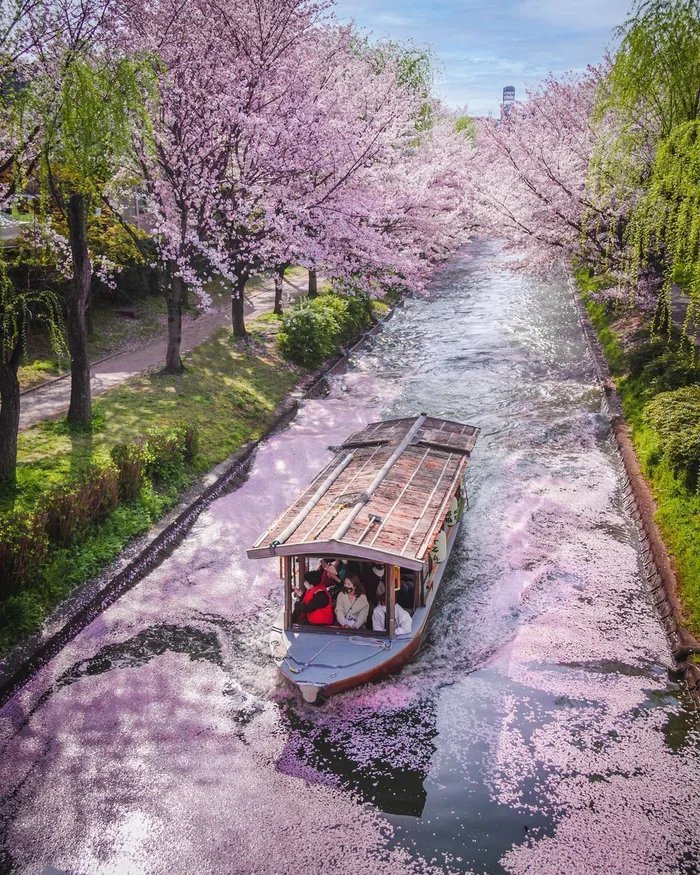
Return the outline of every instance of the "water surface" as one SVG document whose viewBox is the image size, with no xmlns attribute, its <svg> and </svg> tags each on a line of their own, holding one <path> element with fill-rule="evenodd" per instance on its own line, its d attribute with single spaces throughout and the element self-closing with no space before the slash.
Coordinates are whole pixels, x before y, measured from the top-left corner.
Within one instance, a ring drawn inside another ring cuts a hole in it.
<svg viewBox="0 0 700 875">
<path fill-rule="evenodd" d="M 260 446 L 247 484 L 212 505 L 172 556 L 90 625 L 2 709 L 1 716 L 4 867 L 11 872 L 130 873 L 440 872 L 511 873 L 692 873 L 700 869 L 700 722 L 681 690 L 667 678 L 672 659 L 643 577 L 636 534 L 622 503 L 623 476 L 569 292 L 563 282 L 533 280 L 512 272 L 495 243 L 476 243 L 439 272 L 430 297 L 407 301 L 322 399 L 306 401 L 295 422 Z M 474 423 L 483 430 L 468 473 L 471 505 L 440 590 L 425 647 L 401 676 L 336 697 L 320 710 L 304 706 L 281 684 L 267 655 L 267 628 L 282 599 L 275 561 L 248 562 L 243 552 L 329 458 L 327 447 L 380 416 L 410 415 L 421 411 Z"/>
</svg>

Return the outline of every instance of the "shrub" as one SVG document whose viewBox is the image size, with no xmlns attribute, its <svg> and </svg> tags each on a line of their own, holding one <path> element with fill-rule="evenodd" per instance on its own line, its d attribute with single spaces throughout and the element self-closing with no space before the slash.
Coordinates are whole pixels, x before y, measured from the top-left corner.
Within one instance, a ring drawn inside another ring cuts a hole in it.
<svg viewBox="0 0 700 875">
<path fill-rule="evenodd" d="M 696 488 L 700 475 L 700 385 L 685 387 L 672 392 L 665 392 L 660 394 L 645 406 L 645 419 L 658 433 L 661 439 L 661 448 L 675 474 L 683 475 L 689 488 Z"/>
<path fill-rule="evenodd" d="M 171 426 L 148 429 L 145 435 L 146 459 L 146 471 L 149 477 L 155 481 L 167 482 L 180 476 L 183 470 L 186 456 L 186 428 L 182 425 Z"/>
<path fill-rule="evenodd" d="M 119 472 L 113 464 L 91 465 L 79 480 L 56 489 L 47 496 L 44 506 L 46 517 L 46 531 L 52 541 L 63 546 L 70 545 L 87 532 L 95 523 L 103 520 L 118 505 L 119 487 Z"/>
<path fill-rule="evenodd" d="M 667 348 L 665 352 L 649 360 L 641 370 L 641 380 L 655 392 L 668 392 L 700 382 L 700 369 L 690 360 L 679 352 Z"/>
<path fill-rule="evenodd" d="M 16 514 L 0 517 L 0 597 L 4 598 L 13 593 L 18 591 L 29 581 L 43 561 L 48 551 L 48 539 L 46 531 L 44 515 L 38 511 L 30 514 L 16 515 Z"/>
<path fill-rule="evenodd" d="M 134 501 L 139 495 L 146 476 L 147 453 L 144 441 L 127 444 L 120 444 L 112 448 L 111 457 L 118 471 L 118 486 L 120 500 L 127 502 Z"/>
<path fill-rule="evenodd" d="M 631 349 L 628 355 L 628 365 L 630 376 L 634 378 L 639 377 L 648 365 L 660 356 L 668 351 L 668 345 L 666 341 L 660 340 L 655 340 L 640 344 Z"/>
<path fill-rule="evenodd" d="M 317 367 L 336 351 L 336 337 L 338 329 L 329 310 L 314 306 L 314 300 L 302 299 L 282 316 L 282 326 L 276 337 L 280 351 L 287 358 L 304 367 Z"/>
<path fill-rule="evenodd" d="M 199 447 L 199 433 L 196 425 L 190 424 L 184 424 L 184 450 L 185 460 L 188 464 L 192 464 L 198 453 Z"/>
<path fill-rule="evenodd" d="M 372 301 L 369 296 L 361 292 L 356 293 L 346 297 L 348 317 L 354 329 L 353 334 L 356 334 L 370 326 L 372 324 L 374 315 Z"/>
<path fill-rule="evenodd" d="M 372 322 L 372 310 L 371 301 L 366 295 L 356 294 L 345 296 L 330 293 L 311 299 L 302 299 L 282 317 L 282 326 L 277 336 L 279 348 L 285 357 L 305 367 L 317 367 L 337 351 L 340 345 L 354 337 Z"/>
</svg>

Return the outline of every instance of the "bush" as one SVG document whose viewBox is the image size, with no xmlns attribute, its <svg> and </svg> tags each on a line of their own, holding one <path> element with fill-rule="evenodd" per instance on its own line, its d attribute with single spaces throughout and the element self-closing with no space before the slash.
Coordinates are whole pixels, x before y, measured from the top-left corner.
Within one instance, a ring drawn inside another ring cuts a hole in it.
<svg viewBox="0 0 700 875">
<path fill-rule="evenodd" d="M 674 391 L 683 387 L 692 385 L 700 382 L 700 369 L 695 364 L 679 352 L 667 348 L 662 354 L 652 358 L 643 366 L 641 373 L 641 380 L 655 393 Z"/>
<path fill-rule="evenodd" d="M 347 314 L 354 328 L 354 334 L 364 330 L 372 324 L 374 316 L 372 300 L 369 296 L 360 292 L 347 296 Z"/>
<path fill-rule="evenodd" d="M 168 427 L 153 428 L 146 431 L 145 437 L 146 459 L 146 472 L 153 481 L 167 482 L 179 478 L 183 471 L 186 455 L 186 429 L 182 424 Z"/>
<path fill-rule="evenodd" d="M 668 345 L 666 341 L 660 340 L 655 340 L 640 344 L 632 349 L 628 355 L 628 365 L 630 376 L 636 379 L 640 376 L 647 366 L 668 351 Z"/>
<path fill-rule="evenodd" d="M 20 592 L 11 595 L 0 604 L 0 643 L 4 649 L 13 642 L 29 635 L 43 622 L 45 611 L 37 594 L 32 592 Z"/>
<path fill-rule="evenodd" d="M 661 448 L 675 474 L 680 474 L 684 477 L 689 488 L 697 488 L 700 475 L 700 386 L 696 385 L 682 388 L 672 392 L 661 393 L 645 406 L 645 419 L 659 434 L 661 441 Z"/>
<path fill-rule="evenodd" d="M 199 433 L 197 427 L 192 424 L 183 424 L 184 434 L 184 451 L 185 461 L 189 464 L 193 463 L 198 453 L 199 447 Z"/>
<path fill-rule="evenodd" d="M 32 577 L 46 556 L 49 546 L 44 516 L 40 511 L 19 516 L 14 514 L 0 517 L 0 597 L 4 598 L 11 594 L 20 590 Z"/>
<path fill-rule="evenodd" d="M 351 339 L 372 322 L 371 300 L 366 296 L 359 294 L 345 296 L 329 293 L 313 299 L 302 299 L 282 317 L 282 326 L 277 336 L 279 348 L 285 357 L 305 367 L 317 367 L 336 352 L 341 344 Z"/>
<path fill-rule="evenodd" d="M 146 476 L 147 453 L 144 441 L 127 444 L 119 444 L 111 449 L 111 458 L 118 471 L 118 482 L 119 496 L 122 501 L 129 502 L 134 501 L 139 495 Z"/>
<path fill-rule="evenodd" d="M 48 495 L 44 505 L 46 520 L 46 531 L 51 541 L 62 546 L 70 545 L 87 532 L 95 523 L 103 520 L 118 505 L 119 489 L 119 473 L 115 465 L 107 464 L 90 466 L 79 480 L 56 489 Z"/>
<path fill-rule="evenodd" d="M 304 367 L 317 367 L 334 353 L 336 349 L 335 339 L 337 332 L 337 326 L 327 309 L 321 309 L 308 299 L 302 299 L 282 316 L 282 326 L 276 337 L 280 351 L 287 358 Z"/>
</svg>

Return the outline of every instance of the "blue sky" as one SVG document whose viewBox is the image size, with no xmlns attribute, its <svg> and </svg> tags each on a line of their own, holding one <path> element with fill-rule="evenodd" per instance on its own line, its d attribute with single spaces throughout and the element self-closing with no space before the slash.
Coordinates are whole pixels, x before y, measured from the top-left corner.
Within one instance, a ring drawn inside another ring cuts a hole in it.
<svg viewBox="0 0 700 875">
<path fill-rule="evenodd" d="M 523 98 L 525 86 L 534 86 L 550 72 L 557 74 L 570 70 L 584 70 L 587 64 L 599 62 L 613 39 L 612 30 L 624 21 L 632 7 L 630 0 L 502 0 L 490 3 L 465 0 L 336 0 L 336 14 L 340 20 L 354 19 L 359 26 L 372 31 L 376 37 L 411 41 L 420 46 L 431 45 L 438 62 L 436 90 L 449 106 L 455 108 L 467 105 L 472 114 L 498 114 L 503 85 L 515 85 L 517 99 Z"/>
</svg>

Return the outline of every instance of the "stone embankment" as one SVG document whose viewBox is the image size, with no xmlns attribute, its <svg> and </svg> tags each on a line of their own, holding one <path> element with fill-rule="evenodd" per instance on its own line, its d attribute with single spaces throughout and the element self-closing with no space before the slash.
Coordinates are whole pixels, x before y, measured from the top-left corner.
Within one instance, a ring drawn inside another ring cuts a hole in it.
<svg viewBox="0 0 700 875">
<path fill-rule="evenodd" d="M 47 618 L 40 630 L 23 643 L 14 648 L 0 663 L 0 705 L 7 701 L 19 687 L 44 665 L 96 617 L 161 563 L 182 541 L 201 513 L 217 498 L 239 487 L 247 478 L 249 466 L 258 444 L 292 420 L 304 398 L 317 396 L 325 391 L 326 377 L 345 369 L 350 353 L 371 335 L 381 330 L 382 324 L 394 313 L 390 310 L 386 316 L 318 370 L 306 376 L 278 407 L 267 430 L 258 440 L 249 442 L 203 477 L 187 491 L 178 505 L 145 535 L 137 539 L 98 577 L 83 584 Z"/>
<path fill-rule="evenodd" d="M 642 559 L 652 598 L 667 632 L 677 666 L 677 676 L 685 680 L 691 692 L 700 700 L 700 665 L 688 660 L 693 654 L 700 654 L 700 643 L 684 625 L 683 612 L 678 596 L 678 582 L 674 567 L 655 521 L 656 507 L 650 488 L 642 473 L 631 437 L 631 432 L 622 412 L 621 402 L 594 327 L 572 281 L 571 286 L 581 325 L 593 357 L 597 374 L 605 393 L 605 403 L 610 417 L 612 434 L 621 456 L 629 483 L 624 492 L 624 500 L 636 524 L 642 548 Z"/>
</svg>

